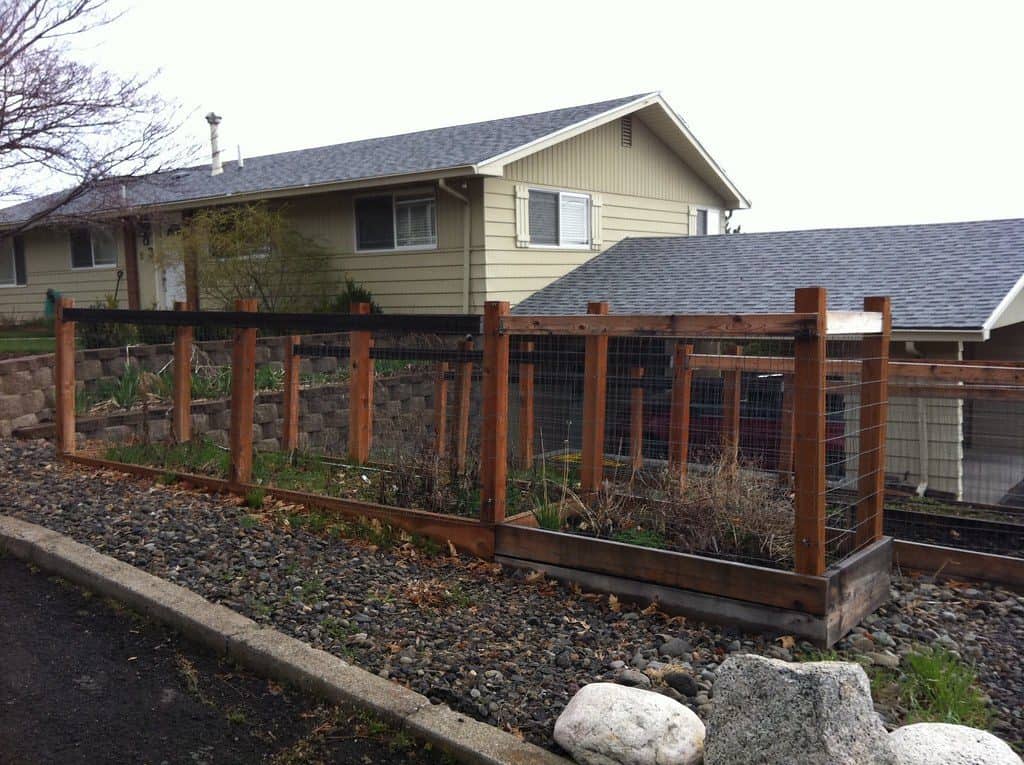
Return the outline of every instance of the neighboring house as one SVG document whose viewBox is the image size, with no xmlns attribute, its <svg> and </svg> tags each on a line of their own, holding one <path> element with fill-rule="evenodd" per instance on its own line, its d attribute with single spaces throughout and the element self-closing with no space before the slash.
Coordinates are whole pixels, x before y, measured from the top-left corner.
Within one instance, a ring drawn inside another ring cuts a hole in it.
<svg viewBox="0 0 1024 765">
<path fill-rule="evenodd" d="M 479 312 L 487 299 L 518 302 L 625 237 L 721 233 L 728 211 L 748 207 L 748 202 L 658 93 L 652 93 L 572 108 L 246 159 L 221 164 L 215 152 L 213 164 L 107 184 L 103 198 L 88 194 L 65 207 L 50 222 L 23 232 L 0 251 L 0 315 L 28 318 L 41 312 L 46 289 L 53 288 L 87 305 L 114 291 L 119 267 L 126 277 L 119 291 L 122 305 L 167 307 L 185 294 L 181 270 L 155 266 L 152 256 L 165 232 L 196 207 L 260 200 L 283 200 L 298 229 L 331 250 L 338 276 L 348 275 L 369 288 L 385 311 Z M 0 230 L 26 220 L 44 199 L 0 210 Z M 73 223 L 87 216 L 92 224 Z"/>
<path fill-rule="evenodd" d="M 890 295 L 893 308 L 893 357 L 995 360 L 1024 360 L 1024 219 L 978 222 L 740 234 L 707 238 L 669 237 L 626 239 L 518 304 L 515 314 L 583 314 L 588 301 L 609 301 L 611 312 L 660 314 L 774 312 L 793 310 L 794 289 L 805 286 L 827 287 L 830 310 L 861 310 L 864 296 Z M 1018 401 L 892 398 L 887 470 L 910 484 L 977 502 L 998 503 L 1024 479 L 1024 406 Z"/>
</svg>

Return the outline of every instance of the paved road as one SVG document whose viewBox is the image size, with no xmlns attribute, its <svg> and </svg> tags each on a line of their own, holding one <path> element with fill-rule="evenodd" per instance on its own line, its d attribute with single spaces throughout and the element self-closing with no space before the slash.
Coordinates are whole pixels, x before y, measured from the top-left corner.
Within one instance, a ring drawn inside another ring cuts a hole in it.
<svg viewBox="0 0 1024 765">
<path fill-rule="evenodd" d="M 224 763 L 436 763 L 440 758 L 365 716 L 344 713 L 245 672 L 166 629 L 32 569 L 23 563 L 0 553 L 0 764 L 31 763 L 135 763 L 209 765 Z"/>
</svg>

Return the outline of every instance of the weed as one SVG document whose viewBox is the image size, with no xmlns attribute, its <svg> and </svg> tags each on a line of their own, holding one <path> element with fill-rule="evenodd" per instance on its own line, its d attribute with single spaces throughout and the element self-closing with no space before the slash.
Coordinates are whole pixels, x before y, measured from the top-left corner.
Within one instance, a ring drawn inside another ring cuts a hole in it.
<svg viewBox="0 0 1024 765">
<path fill-rule="evenodd" d="M 87 414 L 92 407 L 97 403 L 94 395 L 84 388 L 76 389 L 75 398 L 75 408 L 76 414 L 81 415 Z"/>
<path fill-rule="evenodd" d="M 246 493 L 245 500 L 245 505 L 253 509 L 259 509 L 263 507 L 266 496 L 266 490 L 262 488 L 257 487 L 251 489 Z"/>
<path fill-rule="evenodd" d="M 238 524 L 245 529 L 251 529 L 257 527 L 260 522 L 257 516 L 247 514 L 241 517 Z"/>
<path fill-rule="evenodd" d="M 228 711 L 226 717 L 229 722 L 234 725 L 244 725 L 248 724 L 248 719 L 243 709 L 237 707 Z"/>
<path fill-rule="evenodd" d="M 157 482 L 160 484 L 169 486 L 177 483 L 179 479 L 178 474 L 169 471 L 162 474 L 158 477 Z"/>
<path fill-rule="evenodd" d="M 337 641 L 342 642 L 348 637 L 355 633 L 355 629 L 350 626 L 346 626 L 342 625 L 339 620 L 334 617 L 329 616 L 323 618 L 320 622 L 320 627 L 327 636 Z"/>
<path fill-rule="evenodd" d="M 657 532 L 652 530 L 636 527 L 617 532 L 613 537 L 614 541 L 650 548 L 663 549 L 667 547 L 667 541 L 663 535 Z"/>
<path fill-rule="evenodd" d="M 985 729 L 990 721 L 990 712 L 983 696 L 977 687 L 975 670 L 943 647 L 925 648 L 907 655 L 904 660 L 904 671 L 898 681 L 902 703 L 908 710 L 907 723 L 922 722 L 940 722 L 965 725 Z"/>
<path fill-rule="evenodd" d="M 449 598 L 453 604 L 461 608 L 470 608 L 474 603 L 474 598 L 468 593 L 458 584 L 454 584 L 448 589 L 447 593 Z"/>
<path fill-rule="evenodd" d="M 411 544 L 419 551 L 429 557 L 435 557 L 441 554 L 443 550 L 442 545 L 433 539 L 417 534 L 411 534 Z"/>
<path fill-rule="evenodd" d="M 539 527 L 547 530 L 558 531 L 562 529 L 564 523 L 562 503 L 555 503 L 541 504 L 532 508 L 532 513 Z"/>
</svg>

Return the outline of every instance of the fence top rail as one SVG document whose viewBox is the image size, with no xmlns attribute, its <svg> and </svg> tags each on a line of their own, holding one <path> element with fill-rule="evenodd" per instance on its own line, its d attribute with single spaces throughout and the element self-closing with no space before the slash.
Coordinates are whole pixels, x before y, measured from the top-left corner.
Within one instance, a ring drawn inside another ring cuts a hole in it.
<svg viewBox="0 0 1024 765">
<path fill-rule="evenodd" d="M 819 316 L 813 313 L 767 313 L 763 314 L 622 315 L 582 315 L 564 316 L 542 315 L 509 315 L 501 317 L 499 330 L 502 334 L 517 335 L 635 336 L 693 337 L 724 337 L 813 335 L 820 331 Z"/>
<path fill-rule="evenodd" d="M 883 329 L 883 316 L 881 312 L 861 311 L 827 311 L 827 335 L 857 335 L 880 334 Z"/>
<path fill-rule="evenodd" d="M 332 332 L 364 331 L 390 333 L 444 334 L 455 335 L 481 334 L 481 316 L 469 314 L 361 314 L 317 313 L 271 313 L 228 311 L 183 311 L 74 308 L 64 307 L 61 315 L 64 320 L 85 323 L 106 323 L 175 326 L 212 326 L 269 330 Z"/>
</svg>

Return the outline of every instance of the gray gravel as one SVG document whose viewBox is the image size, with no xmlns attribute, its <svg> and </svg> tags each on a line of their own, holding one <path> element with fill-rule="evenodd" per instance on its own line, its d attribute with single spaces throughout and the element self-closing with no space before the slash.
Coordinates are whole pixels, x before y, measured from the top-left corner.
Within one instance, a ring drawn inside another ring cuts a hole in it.
<svg viewBox="0 0 1024 765">
<path fill-rule="evenodd" d="M 228 500 L 177 487 L 154 486 L 119 474 L 59 466 L 49 443 L 1 440 L 0 449 L 0 510 L 55 530 L 331 652 L 466 713 L 550 747 L 553 721 L 571 696 L 585 683 L 607 679 L 656 688 L 707 716 L 717 665 L 731 652 L 752 652 L 789 660 L 811 646 L 776 640 L 777 635 L 756 635 L 640 611 L 475 560 L 427 554 L 411 546 L 380 550 L 362 541 L 292 529 Z M 1024 728 L 1024 598 L 993 587 L 952 588 L 920 579 L 896 578 L 891 602 L 839 646 L 845 656 L 886 665 L 920 643 L 945 645 L 976 664 L 996 717 L 994 732 L 1013 742 Z M 882 710 L 890 726 L 896 724 L 898 710 Z"/>
</svg>

